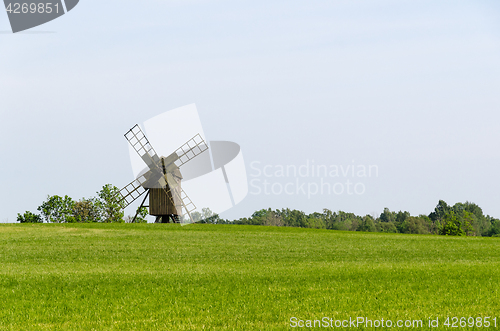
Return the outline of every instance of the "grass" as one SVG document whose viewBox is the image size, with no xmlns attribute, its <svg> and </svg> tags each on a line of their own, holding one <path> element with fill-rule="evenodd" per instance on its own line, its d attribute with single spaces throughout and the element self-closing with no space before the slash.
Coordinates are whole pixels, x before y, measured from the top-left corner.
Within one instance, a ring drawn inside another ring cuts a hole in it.
<svg viewBox="0 0 500 331">
<path fill-rule="evenodd" d="M 325 317 L 341 320 L 363 316 L 375 320 L 423 320 L 425 330 L 429 318 L 439 318 L 440 327 L 447 316 L 468 317 L 488 316 L 496 317 L 500 327 L 500 238 L 453 237 L 349 232 L 306 229 L 224 225 L 193 225 L 185 226 L 162 224 L 18 224 L 0 226 L 0 330 L 281 330 L 292 329 L 290 319 L 313 320 Z M 360 326 L 359 330 L 373 329 Z"/>
</svg>

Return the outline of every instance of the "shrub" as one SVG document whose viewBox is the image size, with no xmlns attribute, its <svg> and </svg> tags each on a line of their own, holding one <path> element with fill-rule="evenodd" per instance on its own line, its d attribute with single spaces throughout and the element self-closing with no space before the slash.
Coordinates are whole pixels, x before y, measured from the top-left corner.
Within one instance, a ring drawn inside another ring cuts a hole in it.
<svg viewBox="0 0 500 331">
<path fill-rule="evenodd" d="M 29 211 L 27 211 L 22 215 L 18 213 L 17 218 L 17 222 L 24 223 L 43 223 L 43 221 L 40 215 L 35 214 Z"/>
</svg>

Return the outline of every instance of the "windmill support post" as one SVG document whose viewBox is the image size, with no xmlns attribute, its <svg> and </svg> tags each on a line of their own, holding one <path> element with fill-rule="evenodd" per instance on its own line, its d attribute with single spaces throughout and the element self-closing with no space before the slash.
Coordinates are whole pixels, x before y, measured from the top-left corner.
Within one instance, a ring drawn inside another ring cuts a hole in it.
<svg viewBox="0 0 500 331">
<path fill-rule="evenodd" d="M 137 210 L 135 215 L 132 221 L 132 223 L 135 223 L 135 221 L 146 200 L 149 194 L 149 189 L 145 196 L 140 206 Z"/>
</svg>

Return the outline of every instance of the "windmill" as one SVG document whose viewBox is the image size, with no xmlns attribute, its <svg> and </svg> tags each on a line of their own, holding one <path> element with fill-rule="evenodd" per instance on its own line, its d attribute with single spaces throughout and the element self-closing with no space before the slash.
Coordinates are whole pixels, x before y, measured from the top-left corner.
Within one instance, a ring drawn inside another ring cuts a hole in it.
<svg viewBox="0 0 500 331">
<path fill-rule="evenodd" d="M 158 156 L 139 126 L 137 124 L 125 134 L 125 137 L 132 147 L 146 164 L 147 166 L 138 176 L 135 180 L 130 183 L 120 190 L 117 199 L 122 208 L 125 208 L 145 193 L 146 194 L 132 222 L 134 222 L 140 209 L 143 207 L 148 195 L 149 197 L 149 214 L 157 217 L 155 223 L 178 223 L 184 220 L 186 216 L 194 223 L 191 213 L 197 208 L 181 187 L 182 176 L 181 171 L 181 167 L 208 149 L 207 145 L 199 133 L 192 138 L 167 157 L 163 156 Z"/>
</svg>

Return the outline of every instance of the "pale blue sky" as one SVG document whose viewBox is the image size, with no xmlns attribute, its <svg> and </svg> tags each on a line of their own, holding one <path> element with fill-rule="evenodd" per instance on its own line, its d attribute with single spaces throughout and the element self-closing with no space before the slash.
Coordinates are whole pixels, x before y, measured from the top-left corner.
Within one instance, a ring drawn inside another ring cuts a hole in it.
<svg viewBox="0 0 500 331">
<path fill-rule="evenodd" d="M 362 213 L 380 213 L 384 208 L 409 210 L 412 214 L 429 213 L 441 198 L 450 203 L 472 201 L 480 205 L 486 213 L 500 218 L 500 152 L 500 61 L 500 5 L 494 1 L 150 1 L 84 0 L 67 15 L 22 34 L 0 33 L 0 166 L 0 221 L 14 221 L 17 213 L 36 209 L 49 194 L 69 195 L 77 199 L 93 195 L 106 182 L 121 187 L 133 179 L 124 134 L 132 126 L 165 111 L 196 102 L 208 140 L 228 140 L 240 143 L 250 176 L 250 163 L 299 166 L 308 160 L 327 165 L 376 164 L 379 169 L 379 177 L 364 180 L 365 195 L 317 195 L 309 199 L 302 195 L 250 195 L 240 204 L 222 217 L 230 218 L 248 216 L 256 209 L 289 207 L 311 212 L 325 208 Z M 10 30 L 5 12 L 0 12 L 0 32 Z M 295 178 L 274 178 L 284 185 Z"/>
</svg>

